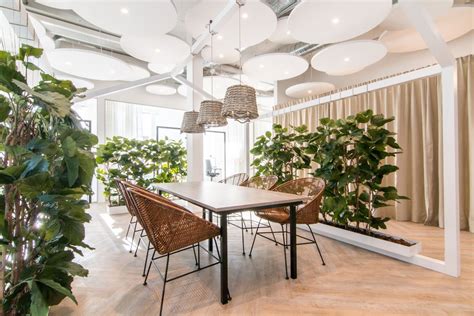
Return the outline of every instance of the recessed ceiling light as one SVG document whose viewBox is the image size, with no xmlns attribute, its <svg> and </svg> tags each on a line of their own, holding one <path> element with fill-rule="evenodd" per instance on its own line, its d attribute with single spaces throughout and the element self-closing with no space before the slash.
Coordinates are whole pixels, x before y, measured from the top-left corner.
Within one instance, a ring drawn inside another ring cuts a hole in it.
<svg viewBox="0 0 474 316">
<path fill-rule="evenodd" d="M 223 38 L 223 36 L 222 35 L 218 35 L 217 38 L 218 40 L 222 40 Z"/>
<path fill-rule="evenodd" d="M 286 32 L 287 35 L 290 35 L 291 33 L 290 29 L 289 31 L 288 29 Z"/>
<path fill-rule="evenodd" d="M 289 71 L 285 71 L 284 74 L 287 75 L 289 74 Z"/>
<path fill-rule="evenodd" d="M 242 16 L 243 19 L 247 19 L 248 18 L 248 14 L 247 13 L 243 13 Z"/>
<path fill-rule="evenodd" d="M 309 90 L 307 91 L 309 95 L 310 94 L 312 93 L 312 90 Z"/>
<path fill-rule="evenodd" d="M 219 54 L 219 58 L 224 58 L 224 55 L 223 54 Z"/>
<path fill-rule="evenodd" d="M 69 65 L 68 66 L 73 64 L 69 61 L 67 61 L 66 60 L 65 65 Z"/>
<path fill-rule="evenodd" d="M 334 18 L 330 21 L 334 24 L 339 24 L 340 21 L 339 18 L 336 17 Z"/>
<path fill-rule="evenodd" d="M 265 65 L 261 64 L 260 63 L 259 68 L 264 68 L 264 66 Z"/>
<path fill-rule="evenodd" d="M 124 7 L 120 9 L 120 12 L 123 14 L 128 14 L 129 12 L 130 11 L 126 8 Z"/>
<path fill-rule="evenodd" d="M 155 51 L 156 53 L 160 53 L 162 51 L 158 48 L 156 48 Z"/>
<path fill-rule="evenodd" d="M 349 57 L 345 57 L 344 60 L 345 62 L 349 62 L 350 60 L 350 58 Z"/>
</svg>

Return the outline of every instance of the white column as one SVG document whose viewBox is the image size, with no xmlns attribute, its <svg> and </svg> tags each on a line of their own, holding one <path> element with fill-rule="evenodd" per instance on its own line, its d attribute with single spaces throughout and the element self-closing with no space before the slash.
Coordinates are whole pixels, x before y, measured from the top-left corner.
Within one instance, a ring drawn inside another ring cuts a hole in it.
<svg viewBox="0 0 474 316">
<path fill-rule="evenodd" d="M 188 170 L 187 181 L 203 181 L 203 134 L 187 134 L 187 156 Z M 197 55 L 193 56 L 192 60 L 187 66 L 187 80 L 192 82 L 194 86 L 203 89 L 203 58 Z M 188 87 L 187 92 L 187 109 L 189 110 L 193 109 L 198 112 L 202 99 L 201 95 Z"/>
<path fill-rule="evenodd" d="M 97 98 L 97 135 L 99 144 L 104 144 L 106 140 L 106 136 L 105 132 L 106 124 L 105 101 L 105 98 Z M 106 202 L 105 198 L 103 194 L 104 190 L 104 186 L 101 181 L 97 181 L 97 186 L 96 190 L 97 194 L 97 202 Z"/>
</svg>

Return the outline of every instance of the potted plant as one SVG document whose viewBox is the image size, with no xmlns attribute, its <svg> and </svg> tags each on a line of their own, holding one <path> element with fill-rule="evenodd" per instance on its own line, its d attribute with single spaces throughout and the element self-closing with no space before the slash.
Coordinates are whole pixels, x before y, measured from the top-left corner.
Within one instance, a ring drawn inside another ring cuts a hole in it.
<svg viewBox="0 0 474 316">
<path fill-rule="evenodd" d="M 69 81 L 61 81 L 41 71 L 32 61 L 42 55 L 41 49 L 23 45 L 16 56 L 0 50 L 0 155 L 1 159 L 0 172 L 0 234 L 4 261 L 2 265 L 3 287 L 3 315 L 47 315 L 51 305 L 56 305 L 67 296 L 77 303 L 70 287 L 75 276 L 87 277 L 88 271 L 73 261 L 76 255 L 82 255 L 81 248 L 90 248 L 84 241 L 85 234 L 84 225 L 91 217 L 86 211 L 89 203 L 82 197 L 92 192 L 90 186 L 96 164 L 91 149 L 97 142 L 97 138 L 81 127 L 75 113 L 71 109 L 72 99 L 85 90 L 78 89 Z M 40 71 L 41 81 L 34 87 L 28 87 L 28 73 L 32 71 Z M 23 72 L 18 70 L 17 64 L 22 64 Z"/>
<path fill-rule="evenodd" d="M 251 165 L 256 168 L 256 176 L 265 175 L 276 175 L 278 178 L 278 184 L 280 184 L 297 178 L 297 171 L 311 168 L 311 158 L 305 152 L 308 134 L 308 130 L 306 126 L 292 127 L 291 133 L 288 128 L 284 128 L 279 124 L 273 124 L 273 133 L 268 131 L 263 135 L 258 138 L 250 152 L 255 157 Z"/>
<path fill-rule="evenodd" d="M 176 141 L 168 139 L 160 140 L 138 140 L 115 136 L 107 140 L 105 144 L 99 145 L 97 153 L 97 161 L 102 167 L 98 169 L 97 177 L 104 185 L 104 195 L 107 199 L 107 206 L 109 214 L 116 214 L 126 212 L 124 202 L 121 198 L 115 185 L 115 179 L 119 178 L 123 179 L 127 179 L 145 188 L 152 189 L 152 184 L 159 182 L 173 182 L 182 180 L 186 175 L 187 169 L 186 150 L 181 141 Z"/>
<path fill-rule="evenodd" d="M 318 165 L 313 174 L 325 180 L 326 186 L 321 211 L 323 225 L 317 225 L 316 231 L 337 239 L 373 250 L 391 251 L 404 256 L 413 256 L 421 250 L 421 244 L 379 232 L 378 230 L 387 228 L 385 223 L 391 218 L 377 216 L 377 210 L 407 197 L 399 195 L 397 189 L 392 186 L 384 186 L 383 181 L 386 176 L 398 170 L 397 166 L 387 163 L 388 159 L 400 153 L 401 149 L 395 138 L 395 134 L 383 127 L 395 118 L 386 118 L 380 114 L 375 115 L 371 109 L 346 118 L 335 120 L 327 118 L 321 119 L 317 131 L 309 135 L 306 153 L 313 156 L 313 161 Z"/>
</svg>

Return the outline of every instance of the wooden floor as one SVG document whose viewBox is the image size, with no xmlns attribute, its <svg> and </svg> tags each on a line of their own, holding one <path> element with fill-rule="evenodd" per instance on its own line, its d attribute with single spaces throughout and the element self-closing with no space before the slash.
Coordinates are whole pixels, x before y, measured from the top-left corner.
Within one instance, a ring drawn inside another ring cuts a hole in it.
<svg viewBox="0 0 474 316">
<path fill-rule="evenodd" d="M 219 303 L 219 266 L 214 267 L 168 283 L 163 315 L 370 315 L 474 315 L 474 234 L 462 232 L 462 274 L 460 278 L 455 278 L 392 259 L 323 237 L 318 238 L 327 265 L 322 267 L 314 245 L 298 246 L 299 275 L 297 280 L 284 280 L 283 248 L 258 237 L 252 258 L 242 255 L 240 240 L 240 231 L 235 228 L 229 228 L 229 281 L 232 301 L 224 306 Z M 140 250 L 136 258 L 128 252 L 129 244 L 124 238 L 129 216 L 125 215 L 108 216 L 103 205 L 93 205 L 91 212 L 94 220 L 87 226 L 86 241 L 97 250 L 87 252 L 78 261 L 91 271 L 88 278 L 77 278 L 73 284 L 73 291 L 79 303 L 78 307 L 69 300 L 65 300 L 58 306 L 53 307 L 50 315 L 158 315 L 162 282 L 157 271 L 152 268 L 148 286 L 143 286 L 141 272 L 145 252 Z M 388 230 L 404 237 L 423 241 L 423 254 L 443 258 L 443 230 L 412 223 L 391 222 Z M 194 268 L 194 259 L 191 251 L 173 256 L 170 261 L 170 276 Z M 245 241 L 250 244 L 252 236 L 247 232 Z"/>
</svg>

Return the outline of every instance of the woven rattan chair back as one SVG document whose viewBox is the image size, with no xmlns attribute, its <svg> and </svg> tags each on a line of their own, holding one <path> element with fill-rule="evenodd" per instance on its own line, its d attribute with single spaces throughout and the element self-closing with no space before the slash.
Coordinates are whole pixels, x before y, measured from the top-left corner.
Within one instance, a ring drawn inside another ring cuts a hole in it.
<svg viewBox="0 0 474 316">
<path fill-rule="evenodd" d="M 124 184 L 128 183 L 122 179 L 115 179 L 115 183 L 120 195 L 121 195 L 125 202 L 127 209 L 132 216 L 136 216 L 136 211 L 133 204 L 130 199 L 129 193 L 128 193 L 126 185 Z"/>
<path fill-rule="evenodd" d="M 255 176 L 243 182 L 241 185 L 242 186 L 266 190 L 270 190 L 274 187 L 278 180 L 278 177 L 273 175 L 269 175 L 271 176 Z"/>
<path fill-rule="evenodd" d="M 248 175 L 245 173 L 238 173 L 226 178 L 219 181 L 219 183 L 222 183 L 234 185 L 240 185 L 245 181 L 248 179 Z"/>
<path fill-rule="evenodd" d="M 148 237 L 155 249 L 160 254 L 166 254 L 171 252 L 219 235 L 220 231 L 219 227 L 191 213 L 184 210 L 177 206 L 173 205 L 144 192 L 142 190 L 134 188 L 128 188 L 137 212 L 141 220 Z"/>
<path fill-rule="evenodd" d="M 308 196 L 312 198 L 307 203 L 299 207 L 297 214 L 297 224 L 316 224 L 319 220 L 319 214 L 321 201 L 325 187 L 324 181 L 320 178 L 309 177 L 288 181 L 274 188 L 274 191 Z"/>
</svg>

